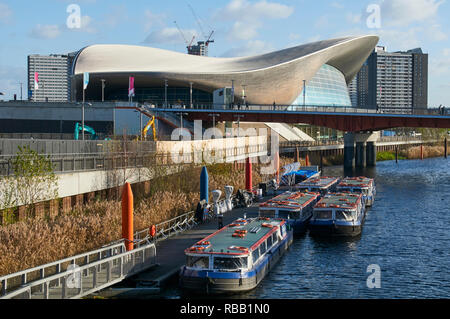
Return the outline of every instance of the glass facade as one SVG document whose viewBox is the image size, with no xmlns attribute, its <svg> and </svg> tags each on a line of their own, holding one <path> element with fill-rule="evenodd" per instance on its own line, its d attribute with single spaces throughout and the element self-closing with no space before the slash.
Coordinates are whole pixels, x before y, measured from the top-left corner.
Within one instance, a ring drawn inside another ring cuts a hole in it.
<svg viewBox="0 0 450 319">
<path fill-rule="evenodd" d="M 319 106 L 352 107 L 352 106 L 347 85 L 344 75 L 338 69 L 326 64 L 321 67 L 313 78 L 306 82 L 306 87 L 305 102 L 304 99 L 304 95 L 303 90 L 301 93 L 292 105 L 301 106 L 304 104 L 307 106 Z"/>
<path fill-rule="evenodd" d="M 143 102 L 151 103 L 160 106 L 164 105 L 165 97 L 165 91 L 164 87 L 156 87 L 152 88 L 136 88 L 133 101 L 144 103 Z M 168 105 L 190 105 L 190 87 L 173 87 L 169 86 L 167 89 L 167 101 Z M 205 92 L 197 89 L 193 89 L 192 98 L 194 105 L 210 105 L 213 101 L 213 97 L 212 93 Z M 111 92 L 107 96 L 107 100 L 128 100 L 128 89 L 123 89 Z"/>
</svg>

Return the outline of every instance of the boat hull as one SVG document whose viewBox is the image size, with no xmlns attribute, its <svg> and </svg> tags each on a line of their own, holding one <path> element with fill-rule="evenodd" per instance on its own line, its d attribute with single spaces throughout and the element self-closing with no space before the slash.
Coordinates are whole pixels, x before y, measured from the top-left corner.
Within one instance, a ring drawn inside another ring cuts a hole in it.
<svg viewBox="0 0 450 319">
<path fill-rule="evenodd" d="M 365 210 L 363 210 L 361 218 L 355 225 L 343 223 L 341 224 L 334 222 L 327 222 L 311 221 L 308 226 L 309 234 L 312 236 L 341 236 L 343 237 L 348 236 L 348 237 L 360 235 L 365 221 L 366 214 Z"/>
<path fill-rule="evenodd" d="M 203 271 L 190 270 L 183 266 L 180 272 L 180 287 L 184 290 L 197 294 L 227 294 L 240 293 L 252 290 L 259 284 L 284 254 L 293 241 L 293 231 L 288 231 L 285 239 L 276 246 L 271 249 L 271 253 L 252 270 L 246 273 L 228 272 L 230 273 L 223 272 Z"/>
<path fill-rule="evenodd" d="M 361 234 L 362 230 L 362 225 L 350 225 L 352 226 L 346 225 L 324 224 L 310 224 L 308 228 L 309 228 L 309 232 L 311 236 L 341 236 L 345 237 L 346 236 L 356 236 Z"/>
<path fill-rule="evenodd" d="M 288 225 L 290 226 L 293 231 L 293 235 L 295 236 L 304 234 L 307 231 L 308 227 L 308 226 L 312 217 L 312 213 L 305 219 L 301 219 L 303 220 L 298 219 L 294 220 L 290 220 L 288 221 Z"/>
</svg>

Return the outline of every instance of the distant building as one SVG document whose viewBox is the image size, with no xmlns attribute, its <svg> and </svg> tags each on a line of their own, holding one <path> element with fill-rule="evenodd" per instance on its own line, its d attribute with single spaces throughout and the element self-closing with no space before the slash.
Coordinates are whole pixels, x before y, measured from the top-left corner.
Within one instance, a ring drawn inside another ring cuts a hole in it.
<svg viewBox="0 0 450 319">
<path fill-rule="evenodd" d="M 208 46 L 205 41 L 201 41 L 197 42 L 197 45 L 193 45 L 189 47 L 188 48 L 188 54 L 192 55 L 203 56 L 208 56 Z"/>
<path fill-rule="evenodd" d="M 43 55 L 28 55 L 28 85 L 29 99 L 33 101 L 42 102 L 65 102 L 71 100 L 70 87 L 71 89 L 71 75 L 72 63 L 75 57 L 75 53 L 72 53 L 63 55 L 59 54 Z M 35 73 L 37 71 L 39 80 L 38 90 L 35 91 L 34 81 Z"/>
<path fill-rule="evenodd" d="M 352 98 L 352 104 L 354 101 L 358 107 L 365 108 L 375 109 L 377 106 L 381 108 L 398 109 L 411 108 L 416 109 L 427 108 L 428 100 L 428 54 L 424 54 L 420 48 L 411 50 L 404 52 L 387 52 L 386 47 L 377 46 L 364 64 L 354 80 L 349 86 Z"/>
</svg>

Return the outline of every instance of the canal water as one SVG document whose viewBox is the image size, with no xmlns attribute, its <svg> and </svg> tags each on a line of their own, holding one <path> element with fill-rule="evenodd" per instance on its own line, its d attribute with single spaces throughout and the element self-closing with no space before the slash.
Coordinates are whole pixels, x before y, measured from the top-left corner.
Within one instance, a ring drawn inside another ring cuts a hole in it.
<svg viewBox="0 0 450 319">
<path fill-rule="evenodd" d="M 358 176 L 363 175 L 376 178 L 377 194 L 373 207 L 369 209 L 361 237 L 350 239 L 313 239 L 307 234 L 294 240 L 293 244 L 277 265 L 255 290 L 230 297 L 232 298 L 265 299 L 336 298 L 450 298 L 450 160 L 437 158 L 424 160 L 389 161 L 377 163 L 377 167 L 345 174 Z M 372 272 L 368 272 L 368 265 L 379 265 L 381 288 L 368 288 L 367 281 Z M 164 292 L 164 298 L 183 298 L 182 292 L 175 285 Z M 324 168 L 323 175 L 344 176 L 344 170 L 340 167 Z"/>
</svg>

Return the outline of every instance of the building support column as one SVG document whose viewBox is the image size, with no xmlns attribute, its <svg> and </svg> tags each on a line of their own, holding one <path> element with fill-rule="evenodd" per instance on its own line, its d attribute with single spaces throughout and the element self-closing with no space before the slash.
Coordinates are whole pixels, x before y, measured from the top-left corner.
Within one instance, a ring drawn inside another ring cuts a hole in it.
<svg viewBox="0 0 450 319">
<path fill-rule="evenodd" d="M 376 166 L 377 149 L 376 148 L 375 142 L 371 141 L 366 143 L 366 166 L 368 167 L 372 167 Z"/>
<path fill-rule="evenodd" d="M 354 164 L 355 152 L 355 138 L 354 133 L 350 133 L 348 132 L 344 134 L 344 168 L 353 168 Z"/>
<path fill-rule="evenodd" d="M 356 167 L 365 167 L 366 163 L 366 147 L 365 142 L 356 142 L 355 164 Z"/>
</svg>

